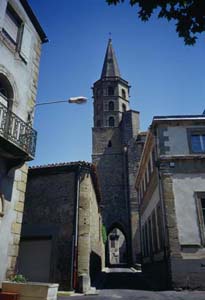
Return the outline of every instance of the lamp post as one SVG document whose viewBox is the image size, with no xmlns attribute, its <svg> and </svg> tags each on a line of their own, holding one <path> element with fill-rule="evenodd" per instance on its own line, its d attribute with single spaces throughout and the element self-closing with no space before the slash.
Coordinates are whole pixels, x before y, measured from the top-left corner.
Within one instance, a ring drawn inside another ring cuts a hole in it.
<svg viewBox="0 0 205 300">
<path fill-rule="evenodd" d="M 82 96 L 77 96 L 79 97 L 72 97 L 67 100 L 56 101 L 44 102 L 40 103 L 36 103 L 35 106 L 47 105 L 52 104 L 63 103 L 78 104 L 82 104 L 86 103 L 88 99 L 86 97 Z"/>
</svg>

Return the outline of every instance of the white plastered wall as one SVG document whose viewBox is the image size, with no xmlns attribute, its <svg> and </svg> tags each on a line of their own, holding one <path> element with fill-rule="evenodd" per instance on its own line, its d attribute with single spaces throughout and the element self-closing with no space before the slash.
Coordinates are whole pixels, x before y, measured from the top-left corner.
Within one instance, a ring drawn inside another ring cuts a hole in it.
<svg viewBox="0 0 205 300">
<path fill-rule="evenodd" d="M 175 201 L 176 214 L 179 236 L 179 240 L 181 245 L 200 245 L 201 243 L 199 228 L 198 223 L 197 209 L 196 204 L 195 193 L 205 191 L 205 174 L 177 174 L 173 176 L 173 189 Z"/>
</svg>

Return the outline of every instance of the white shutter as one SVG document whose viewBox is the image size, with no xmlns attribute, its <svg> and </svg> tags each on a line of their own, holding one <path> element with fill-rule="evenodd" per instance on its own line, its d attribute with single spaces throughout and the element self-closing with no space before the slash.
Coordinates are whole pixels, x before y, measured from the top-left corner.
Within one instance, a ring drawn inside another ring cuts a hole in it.
<svg viewBox="0 0 205 300">
<path fill-rule="evenodd" d="M 16 44 L 17 41 L 19 26 L 15 20 L 10 14 L 8 11 L 7 11 L 5 15 L 4 24 L 3 28 Z"/>
<path fill-rule="evenodd" d="M 22 39 L 21 43 L 20 52 L 21 56 L 25 59 L 26 62 L 28 62 L 30 54 L 31 42 L 32 40 L 31 33 L 27 25 L 25 23 L 23 27 Z"/>
</svg>

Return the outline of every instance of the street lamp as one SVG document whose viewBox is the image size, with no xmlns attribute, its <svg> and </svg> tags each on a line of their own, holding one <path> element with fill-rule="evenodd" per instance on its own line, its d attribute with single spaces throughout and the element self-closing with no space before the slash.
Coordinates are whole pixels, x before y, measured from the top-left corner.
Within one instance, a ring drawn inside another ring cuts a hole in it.
<svg viewBox="0 0 205 300">
<path fill-rule="evenodd" d="M 35 106 L 47 105 L 49 104 L 64 103 L 78 104 L 82 104 L 86 103 L 88 99 L 86 97 L 82 96 L 77 96 L 79 97 L 72 97 L 67 100 L 57 101 L 44 102 L 40 103 L 36 103 Z"/>
</svg>

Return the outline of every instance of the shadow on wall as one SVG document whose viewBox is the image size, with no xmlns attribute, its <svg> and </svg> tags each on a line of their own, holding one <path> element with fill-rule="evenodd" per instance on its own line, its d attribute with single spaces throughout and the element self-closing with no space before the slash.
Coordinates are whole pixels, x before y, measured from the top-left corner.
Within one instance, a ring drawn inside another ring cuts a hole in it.
<svg viewBox="0 0 205 300">
<path fill-rule="evenodd" d="M 91 283 L 92 285 L 95 279 L 96 279 L 96 275 L 97 275 L 101 272 L 102 268 L 102 264 L 101 257 L 99 255 L 92 251 L 90 255 L 90 273 Z"/>
</svg>

